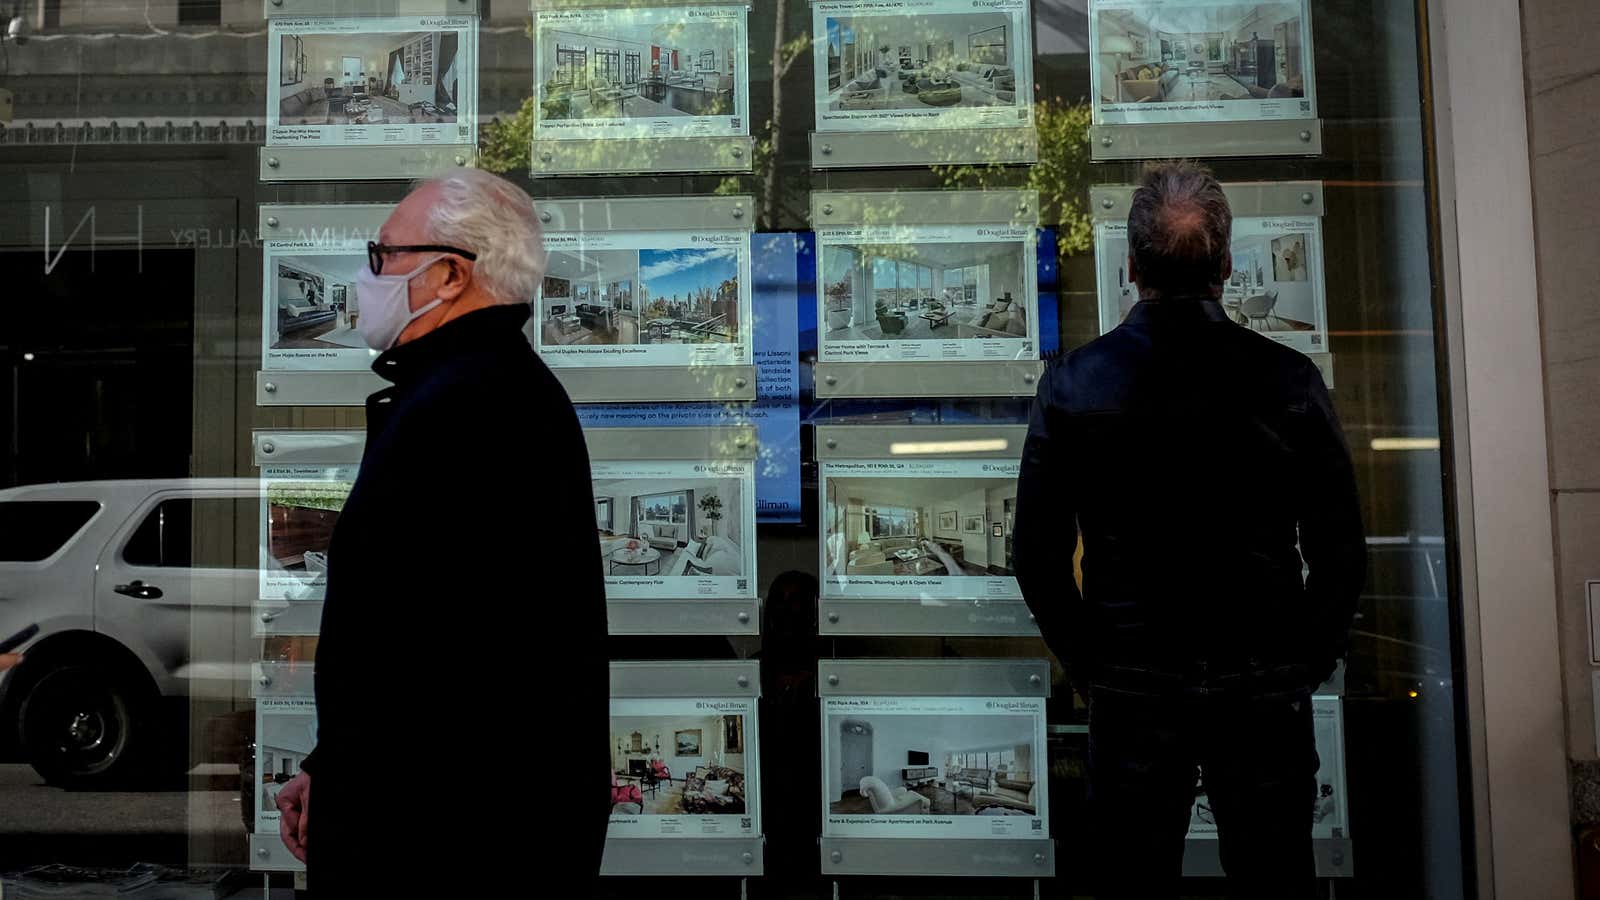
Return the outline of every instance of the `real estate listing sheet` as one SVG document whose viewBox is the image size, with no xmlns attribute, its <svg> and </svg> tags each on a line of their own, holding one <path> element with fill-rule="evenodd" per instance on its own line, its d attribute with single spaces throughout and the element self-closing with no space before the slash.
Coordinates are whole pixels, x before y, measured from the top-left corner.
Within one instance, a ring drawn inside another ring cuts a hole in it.
<svg viewBox="0 0 1600 900">
<path fill-rule="evenodd" d="M 256 761 L 252 793 L 255 812 L 255 834 L 278 835 L 280 815 L 276 805 L 277 795 L 284 785 L 300 772 L 300 764 L 317 745 L 317 726 L 315 700 L 310 696 L 262 696 L 255 699 L 255 725 Z"/>
<path fill-rule="evenodd" d="M 751 460 L 705 461 L 592 461 L 592 472 L 596 523 L 600 540 L 600 560 L 609 599 L 655 598 L 755 599 L 755 461 Z"/>
<path fill-rule="evenodd" d="M 356 477 L 357 466 L 292 466 L 264 466 L 261 472 L 262 490 L 260 592 L 261 600 L 318 601 L 324 600 L 329 559 L 328 551 L 333 530 Z"/>
<path fill-rule="evenodd" d="M 761 835 L 758 731 L 755 701 L 751 698 L 707 698 L 699 699 L 612 699 L 611 704 L 611 816 L 607 836 L 615 838 L 682 838 L 748 836 Z"/>
<path fill-rule="evenodd" d="M 740 136 L 749 135 L 747 6 L 685 4 L 677 7 L 541 10 L 535 14 L 535 86 L 537 109 L 534 139 L 623 139 L 661 137 Z"/>
<path fill-rule="evenodd" d="M 1095 86 L 1094 120 L 1100 124 L 1126 124 L 1314 119 L 1317 114 L 1308 0 L 1274 0 L 1262 3 L 1218 2 L 1214 0 L 1089 0 L 1090 75 Z"/>
<path fill-rule="evenodd" d="M 888 362 L 892 361 L 1011 360 L 1039 359 L 1036 236 L 1031 225 L 854 226 L 821 228 L 817 233 L 821 287 L 818 308 L 820 361 Z"/>
<path fill-rule="evenodd" d="M 1011 529 L 1020 463 L 1016 460 L 933 459 L 925 460 L 827 460 L 819 463 L 822 495 L 822 547 L 823 595 L 828 597 L 927 600 L 1019 600 L 1023 598 L 1011 568 Z"/>
<path fill-rule="evenodd" d="M 1049 840 L 1044 698 L 900 697 L 827 697 L 823 699 L 824 757 L 823 834 L 830 837 L 1009 839 Z"/>
<path fill-rule="evenodd" d="M 349 146 L 477 144 L 477 16 L 430 16 L 426 17 L 365 17 L 277 18 L 269 19 L 267 146 Z"/>
<path fill-rule="evenodd" d="M 1321 765 L 1315 776 L 1317 794 L 1310 812 L 1313 839 L 1350 838 L 1347 814 L 1348 794 L 1347 790 L 1342 715 L 1342 699 L 1335 695 L 1312 696 L 1312 710 L 1316 750 Z M 1216 839 L 1217 827 L 1206 790 L 1203 770 L 1195 786 L 1196 795 L 1188 835 L 1192 839 Z"/>
<path fill-rule="evenodd" d="M 814 89 L 817 131 L 887 132 L 958 128 L 1019 128 L 1033 125 L 1033 54 L 1029 0 L 813 0 Z"/>
<path fill-rule="evenodd" d="M 553 367 L 748 365 L 752 362 L 751 237 L 749 231 L 685 231 L 549 232 L 545 237 L 549 265 L 535 304 L 534 338 L 541 357 Z M 650 386 L 642 382 L 639 399 L 650 400 Z"/>
<path fill-rule="evenodd" d="M 360 269 L 368 265 L 365 244 L 374 234 L 337 234 L 329 232 L 286 240 L 263 240 L 263 339 L 262 366 L 263 370 L 364 371 L 371 366 L 378 353 L 370 349 L 356 327 L 360 312 L 355 280 Z"/>
<path fill-rule="evenodd" d="M 1274 216 L 1234 219 L 1232 235 L 1233 273 L 1224 285 L 1221 303 L 1230 319 L 1273 340 L 1309 354 L 1328 350 L 1321 219 L 1314 216 Z M 1099 222 L 1096 227 L 1096 255 L 1099 284 L 1100 332 L 1105 333 L 1118 325 L 1138 301 L 1138 289 L 1128 277 L 1128 236 L 1124 222 Z"/>
</svg>

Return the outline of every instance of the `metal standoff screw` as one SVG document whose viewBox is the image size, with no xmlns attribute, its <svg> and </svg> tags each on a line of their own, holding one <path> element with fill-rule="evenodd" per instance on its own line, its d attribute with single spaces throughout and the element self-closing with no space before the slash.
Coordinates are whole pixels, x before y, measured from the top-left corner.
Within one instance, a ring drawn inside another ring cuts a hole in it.
<svg viewBox="0 0 1600 900">
<path fill-rule="evenodd" d="M 739 687 L 748 687 L 749 683 L 748 675 L 739 675 L 736 680 Z"/>
<path fill-rule="evenodd" d="M 744 152 L 742 148 L 736 147 L 732 149 L 731 154 L 734 158 L 738 159 L 743 158 Z"/>
<path fill-rule="evenodd" d="M 824 155 L 831 155 L 833 152 L 833 147 L 829 144 L 824 144 L 821 148 L 821 153 Z"/>
<path fill-rule="evenodd" d="M 1309 191 L 1301 193 L 1300 199 L 1303 205 L 1308 205 L 1313 204 L 1315 197 L 1313 193 Z"/>
<path fill-rule="evenodd" d="M 754 859 L 754 855 L 746 850 L 741 857 L 742 861 L 747 865 L 753 864 Z"/>
<path fill-rule="evenodd" d="M 269 216 L 266 220 L 266 224 L 270 227 L 275 228 L 279 226 L 279 219 L 275 216 Z"/>
<path fill-rule="evenodd" d="M 1037 674 L 1033 674 L 1029 676 L 1029 683 L 1033 686 L 1039 686 L 1041 683 L 1041 677 Z"/>
<path fill-rule="evenodd" d="M 830 374 L 825 377 L 825 383 L 832 386 L 837 384 L 837 376 L 836 376 Z"/>
<path fill-rule="evenodd" d="M 275 442 L 268 440 L 262 442 L 261 449 L 263 453 L 268 454 L 275 452 Z"/>
<path fill-rule="evenodd" d="M 750 617 L 748 612 L 741 612 L 737 614 L 737 620 L 742 624 L 749 623 Z"/>
<path fill-rule="evenodd" d="M 830 674 L 827 679 L 828 684 L 836 687 L 839 683 L 839 677 L 835 674 Z"/>
<path fill-rule="evenodd" d="M 276 169 L 279 168 L 280 163 L 277 157 L 269 157 L 266 162 L 267 166 L 272 169 Z"/>
<path fill-rule="evenodd" d="M 1299 139 L 1303 142 L 1310 142 L 1312 138 L 1312 132 L 1309 130 L 1303 130 L 1299 132 Z"/>
<path fill-rule="evenodd" d="M 1023 376 L 1023 381 L 1027 384 L 1032 384 L 1035 380 L 1035 376 L 1031 373 L 1025 373 Z"/>
<path fill-rule="evenodd" d="M 822 213 L 825 215 L 832 215 L 834 211 L 834 208 L 832 204 L 825 203 L 821 208 Z"/>
<path fill-rule="evenodd" d="M 1028 618 L 1031 623 L 1036 623 L 1036 617 L 1031 611 L 1028 615 Z"/>
<path fill-rule="evenodd" d="M 1018 210 L 1021 213 L 1027 213 L 1029 210 L 1029 205 L 1026 201 L 1019 203 Z"/>
<path fill-rule="evenodd" d="M 1115 201 L 1111 197 L 1106 197 L 1101 199 L 1101 208 L 1108 210 L 1113 209 L 1115 205 Z"/>
<path fill-rule="evenodd" d="M 825 443 L 828 449 L 836 449 L 838 445 L 838 441 L 833 438 L 828 438 Z"/>
<path fill-rule="evenodd" d="M 282 6 L 284 0 L 271 0 L 273 6 Z"/>
<path fill-rule="evenodd" d="M 265 393 L 272 394 L 276 393 L 277 389 L 277 385 L 273 382 L 265 382 L 263 385 L 263 390 Z"/>
<path fill-rule="evenodd" d="M 834 863 L 838 863 L 842 862 L 842 851 L 835 850 L 830 852 L 830 861 Z"/>
<path fill-rule="evenodd" d="M 1033 857 L 1035 864 L 1043 864 L 1046 860 L 1045 855 L 1041 853 L 1036 852 Z"/>
<path fill-rule="evenodd" d="M 464 156 L 460 155 L 456 155 L 454 158 L 454 163 L 458 166 L 463 166 L 466 164 L 466 160 Z"/>
<path fill-rule="evenodd" d="M 262 687 L 269 687 L 272 683 L 273 679 L 268 675 L 264 673 L 259 679 L 258 682 Z"/>
<path fill-rule="evenodd" d="M 264 860 L 269 859 L 271 854 L 269 848 L 265 847 L 257 848 L 257 856 Z M 282 0 L 272 0 L 276 4 L 281 4 Z"/>
<path fill-rule="evenodd" d="M 742 389 L 746 387 L 748 383 L 747 379 L 743 377 L 739 377 L 735 379 L 735 386 Z"/>
<path fill-rule="evenodd" d="M 733 218 L 738 219 L 742 219 L 746 213 L 742 207 L 735 207 L 732 213 Z"/>
<path fill-rule="evenodd" d="M 543 211 L 540 215 L 540 221 L 547 224 L 552 221 L 553 216 L 547 211 Z"/>
<path fill-rule="evenodd" d="M 1108 148 L 1113 146 L 1114 141 L 1112 137 L 1107 135 L 1101 137 L 1101 145 Z"/>
<path fill-rule="evenodd" d="M 827 620 L 833 624 L 837 624 L 840 618 L 838 612 L 829 612 L 827 615 Z"/>
<path fill-rule="evenodd" d="M 547 151 L 541 154 L 541 161 L 548 163 L 553 162 L 553 153 Z"/>
<path fill-rule="evenodd" d="M 275 618 L 277 614 L 270 612 L 264 612 L 260 614 L 260 620 L 264 623 L 271 623 Z"/>
</svg>

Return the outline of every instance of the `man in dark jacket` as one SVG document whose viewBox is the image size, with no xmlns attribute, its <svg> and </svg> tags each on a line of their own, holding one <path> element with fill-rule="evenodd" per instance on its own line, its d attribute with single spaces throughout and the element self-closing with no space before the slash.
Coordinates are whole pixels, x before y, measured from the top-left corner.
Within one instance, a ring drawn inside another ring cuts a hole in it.
<svg viewBox="0 0 1600 900">
<path fill-rule="evenodd" d="M 1319 371 L 1309 358 L 1231 321 L 1217 299 L 1231 272 L 1231 214 L 1221 188 L 1205 168 L 1181 162 L 1151 166 L 1134 196 L 1128 222 L 1129 264 L 1142 299 L 1117 329 L 1051 363 L 1039 387 L 1023 457 L 1015 529 L 1015 569 L 1045 639 L 1089 701 L 1091 829 L 1101 897 L 1176 897 L 1198 766 L 1218 826 L 1223 865 L 1236 893 L 1277 900 L 1308 897 L 1315 888 L 1311 836 L 1317 766 L 1309 693 L 1332 674 L 1345 649 L 1364 572 L 1364 541 L 1351 460 Z M 1082 534 L 1081 595 L 1068 563 Z"/>
<path fill-rule="evenodd" d="M 392 384 L 367 400 L 367 438 L 359 475 L 334 530 L 315 676 L 319 731 L 317 748 L 278 796 L 284 841 L 308 864 L 308 885 L 318 898 L 355 898 L 400 881 L 408 895 L 501 896 L 522 878 L 530 847 L 536 847 L 541 878 L 556 877 L 577 896 L 598 872 L 610 808 L 597 770 L 608 759 L 608 674 L 604 594 L 585 440 L 569 399 L 523 335 L 532 296 L 544 270 L 545 254 L 533 202 L 518 187 L 486 173 L 464 169 L 419 187 L 399 204 L 380 232 L 356 285 L 357 328 L 380 355 L 372 368 Z M 526 754 L 541 727 L 561 734 L 561 763 L 539 776 L 567 786 L 531 792 Z M 533 820 L 553 810 L 561 821 L 538 826 Z"/>
</svg>

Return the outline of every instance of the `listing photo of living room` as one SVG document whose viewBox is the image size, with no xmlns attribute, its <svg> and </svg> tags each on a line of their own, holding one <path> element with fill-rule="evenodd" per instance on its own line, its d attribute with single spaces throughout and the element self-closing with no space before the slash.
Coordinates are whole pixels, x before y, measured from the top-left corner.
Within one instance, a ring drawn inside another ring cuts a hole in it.
<svg viewBox="0 0 1600 900">
<path fill-rule="evenodd" d="M 746 780 L 748 721 L 744 714 L 613 716 L 611 720 L 611 809 L 613 817 L 747 815 L 752 786 Z"/>
<path fill-rule="evenodd" d="M 826 719 L 828 749 L 827 810 L 832 815 L 871 816 L 965 816 L 1044 817 L 1044 758 L 1037 743 L 1038 719 L 1031 715 L 999 715 L 843 713 L 830 712 Z"/>
<path fill-rule="evenodd" d="M 274 30 L 277 41 L 277 77 L 271 102 L 275 126 L 307 125 L 312 126 L 393 125 L 457 122 L 464 93 L 476 90 L 472 73 L 457 60 L 462 34 L 455 30 L 421 31 L 351 31 L 287 33 Z"/>
<path fill-rule="evenodd" d="M 1027 285 L 1025 281 L 1027 247 L 1021 242 L 905 242 L 900 243 L 824 244 L 822 315 L 824 353 L 829 342 L 1002 339 L 1027 340 L 1031 324 Z"/>
<path fill-rule="evenodd" d="M 284 785 L 300 772 L 300 765 L 317 745 L 316 714 L 309 700 L 286 706 L 267 700 L 258 701 L 258 732 L 256 736 L 258 825 L 277 822 L 279 814 L 275 800 Z M 277 832 L 273 824 L 267 831 Z"/>
<path fill-rule="evenodd" d="M 650 478 L 594 479 L 595 517 L 600 539 L 602 572 L 610 577 L 637 576 L 685 577 L 725 576 L 742 578 L 747 575 L 746 557 L 753 511 L 746 511 L 745 483 L 739 478 L 698 479 Z"/>
<path fill-rule="evenodd" d="M 1325 350 L 1325 304 L 1318 222 L 1313 218 L 1235 219 L 1231 246 L 1233 259 L 1232 275 L 1224 282 L 1220 302 L 1230 321 L 1306 352 Z M 1117 326 L 1139 300 L 1137 288 L 1128 277 L 1126 226 L 1120 222 L 1100 225 L 1099 247 L 1103 331 Z"/>
<path fill-rule="evenodd" d="M 740 256 L 736 247 L 695 247 L 664 249 L 557 250 L 549 254 L 548 270 L 541 287 L 539 331 L 541 346 L 701 344 L 733 343 L 740 338 Z"/>
<path fill-rule="evenodd" d="M 1252 4 L 1164 3 L 1139 4 L 1129 8 L 1098 8 L 1094 22 L 1100 99 L 1102 104 L 1145 104 L 1285 100 L 1307 97 L 1307 65 L 1301 0 Z M 1310 115 L 1309 105 L 1280 105 L 1277 115 Z"/>
<path fill-rule="evenodd" d="M 826 92 L 821 89 L 822 70 L 819 74 L 818 106 L 829 111 L 994 107 L 1015 107 L 1018 102 L 1018 82 L 1030 74 L 1018 71 L 1018 58 L 1025 60 L 1032 52 L 1017 33 L 1015 16 L 1006 12 L 917 12 L 825 17 L 825 62 Z"/>
<path fill-rule="evenodd" d="M 713 17 L 685 18 L 687 11 L 655 10 L 620 10 L 590 11 L 580 23 L 541 24 L 538 30 L 539 122 L 543 125 L 601 119 L 629 119 L 643 121 L 689 117 L 742 117 L 736 80 L 744 53 L 743 22 L 725 6 Z"/>
<path fill-rule="evenodd" d="M 1012 521 L 1017 493 L 1016 477 L 833 477 L 824 462 L 823 555 L 826 575 L 825 591 L 850 584 L 850 579 L 871 576 L 943 577 L 958 576 L 979 577 L 1012 576 Z"/>
<path fill-rule="evenodd" d="M 359 312 L 354 283 L 356 274 L 366 263 L 365 255 L 358 253 L 310 254 L 274 257 L 270 263 L 272 275 L 267 281 L 266 322 L 269 350 L 360 350 L 356 356 L 369 357 L 368 346 L 356 328 Z"/>
</svg>

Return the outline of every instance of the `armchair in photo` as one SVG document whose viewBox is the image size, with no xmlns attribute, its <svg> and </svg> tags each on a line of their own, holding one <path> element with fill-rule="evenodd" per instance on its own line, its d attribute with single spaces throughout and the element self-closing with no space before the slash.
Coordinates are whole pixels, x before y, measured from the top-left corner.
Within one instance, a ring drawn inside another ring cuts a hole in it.
<svg viewBox="0 0 1600 900">
<path fill-rule="evenodd" d="M 744 774 L 737 770 L 722 766 L 702 766 L 686 776 L 682 802 L 684 812 L 691 814 L 738 814 L 746 812 Z"/>
<path fill-rule="evenodd" d="M 1037 783 L 1031 780 L 1011 779 L 996 776 L 992 787 L 975 793 L 972 801 L 975 812 L 980 815 L 999 815 L 1008 814 L 1031 815 L 1037 814 L 1036 798 Z"/>
<path fill-rule="evenodd" d="M 859 787 L 860 794 L 868 800 L 874 814 L 881 815 L 914 814 L 925 814 L 931 809 L 931 802 L 928 798 L 903 787 L 891 790 L 885 782 L 875 776 L 865 776 L 860 780 Z"/>
</svg>

